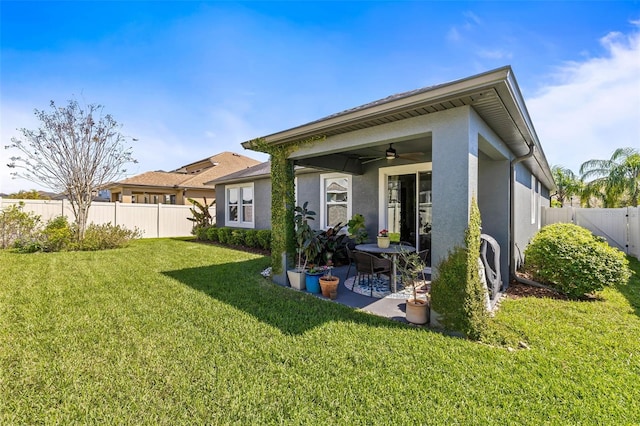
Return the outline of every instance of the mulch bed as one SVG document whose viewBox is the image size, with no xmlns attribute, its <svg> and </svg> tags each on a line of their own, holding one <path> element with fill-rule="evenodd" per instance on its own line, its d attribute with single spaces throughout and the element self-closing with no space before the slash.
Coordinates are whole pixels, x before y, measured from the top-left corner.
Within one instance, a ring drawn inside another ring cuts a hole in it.
<svg viewBox="0 0 640 426">
<path fill-rule="evenodd" d="M 568 297 L 551 289 L 544 288 L 523 284 L 512 279 L 506 292 L 507 297 L 516 299 L 524 297 L 529 297 L 546 298 L 562 300 L 568 300 Z"/>
</svg>

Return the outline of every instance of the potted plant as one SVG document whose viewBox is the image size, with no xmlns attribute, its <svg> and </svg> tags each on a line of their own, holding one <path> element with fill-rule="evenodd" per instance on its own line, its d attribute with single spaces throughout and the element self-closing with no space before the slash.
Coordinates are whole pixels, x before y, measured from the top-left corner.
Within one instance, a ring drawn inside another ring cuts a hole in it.
<svg viewBox="0 0 640 426">
<path fill-rule="evenodd" d="M 287 273 L 291 287 L 300 290 L 305 290 L 305 271 L 308 258 L 303 256 L 304 252 L 305 242 L 309 239 L 313 232 L 308 222 L 310 220 L 314 220 L 315 212 L 308 210 L 308 202 L 305 202 L 302 207 L 296 205 L 294 212 L 295 237 L 296 247 L 296 267 L 292 270 L 288 270 Z"/>
<path fill-rule="evenodd" d="M 333 263 L 330 261 L 328 261 L 327 265 L 323 267 L 324 271 L 324 274 L 319 280 L 323 296 L 333 299 L 337 296 L 337 290 L 339 282 L 339 278 L 331 274 L 331 271 L 333 267 Z"/>
<path fill-rule="evenodd" d="M 368 240 L 368 236 L 365 225 L 365 217 L 361 214 L 355 214 L 347 223 L 347 228 L 349 235 L 355 242 L 355 244 L 363 244 Z"/>
<path fill-rule="evenodd" d="M 378 234 L 377 239 L 377 243 L 378 247 L 383 248 L 388 248 L 390 244 L 390 242 L 389 231 L 386 229 L 382 229 Z"/>
<path fill-rule="evenodd" d="M 324 272 L 322 267 L 314 265 L 310 265 L 310 266 L 306 271 L 305 282 L 307 291 L 311 293 L 320 293 L 321 289 L 319 281 L 320 277 Z"/>
<path fill-rule="evenodd" d="M 397 265 L 397 269 L 401 276 L 402 282 L 405 287 L 412 286 L 412 297 L 406 301 L 406 318 L 408 322 L 421 325 L 429 322 L 429 298 L 418 298 L 418 282 L 426 282 L 425 272 L 426 264 L 417 252 L 410 252 L 402 249 L 398 254 Z"/>
</svg>

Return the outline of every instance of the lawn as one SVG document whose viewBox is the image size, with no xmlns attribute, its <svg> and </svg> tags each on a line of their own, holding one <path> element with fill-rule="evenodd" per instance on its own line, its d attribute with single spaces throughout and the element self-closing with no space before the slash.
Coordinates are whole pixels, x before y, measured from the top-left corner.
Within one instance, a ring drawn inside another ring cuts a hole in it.
<svg viewBox="0 0 640 426">
<path fill-rule="evenodd" d="M 258 274 L 270 261 L 258 255 L 179 240 L 139 240 L 128 248 L 101 252 L 75 252 L 25 255 L 0 251 L 0 424 L 418 424 L 640 424 L 640 262 L 632 262 L 637 274 L 629 285 L 604 291 L 599 300 L 578 302 L 535 298 L 505 299 L 491 326 L 528 344 L 529 349 L 509 350 L 505 347 L 472 342 L 380 318 L 272 284 Z"/>
</svg>

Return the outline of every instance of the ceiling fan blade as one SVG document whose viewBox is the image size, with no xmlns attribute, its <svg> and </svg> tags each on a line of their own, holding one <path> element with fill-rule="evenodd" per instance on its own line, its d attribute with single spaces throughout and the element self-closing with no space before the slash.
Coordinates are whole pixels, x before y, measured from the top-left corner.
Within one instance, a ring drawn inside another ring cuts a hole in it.
<svg viewBox="0 0 640 426">
<path fill-rule="evenodd" d="M 425 153 L 423 152 L 411 152 L 407 153 L 402 153 L 397 155 L 397 156 L 402 158 L 417 157 L 421 157 L 425 155 Z"/>
<path fill-rule="evenodd" d="M 362 166 L 363 165 L 373 162 L 385 159 L 385 157 L 374 157 L 361 162 Z"/>
</svg>

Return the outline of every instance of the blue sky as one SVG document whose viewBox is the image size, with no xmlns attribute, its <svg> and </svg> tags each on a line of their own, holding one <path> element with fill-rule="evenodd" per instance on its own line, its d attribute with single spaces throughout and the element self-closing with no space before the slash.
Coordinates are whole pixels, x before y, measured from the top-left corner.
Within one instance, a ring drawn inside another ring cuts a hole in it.
<svg viewBox="0 0 640 426">
<path fill-rule="evenodd" d="M 138 139 L 133 148 L 139 163 L 129 168 L 132 175 L 150 170 L 170 170 L 222 151 L 237 151 L 262 161 L 267 156 L 242 149 L 240 142 L 315 120 L 392 94 L 454 80 L 506 65 L 512 65 L 549 163 L 563 165 L 577 172 L 581 163 L 592 158 L 608 158 L 616 147 L 631 146 L 640 149 L 640 1 L 576 2 L 216 2 L 89 2 L 1 2 L 0 7 L 0 136 L 4 147 L 21 127 L 37 128 L 33 108 L 47 109 L 50 99 L 63 106 L 72 96 L 84 103 L 99 103 L 123 125 L 122 132 Z M 5 165 L 12 152 L 3 149 L 0 167 L 0 193 L 40 187 L 28 181 L 11 179 Z"/>
</svg>

